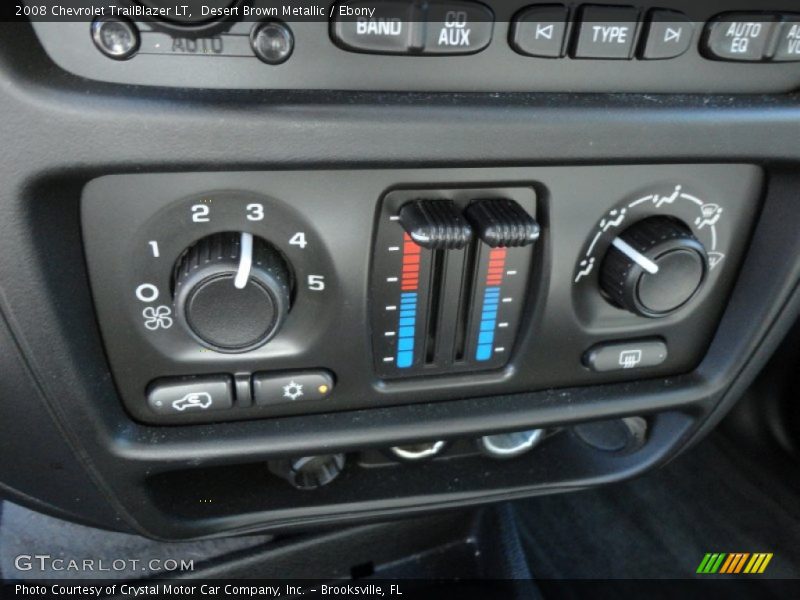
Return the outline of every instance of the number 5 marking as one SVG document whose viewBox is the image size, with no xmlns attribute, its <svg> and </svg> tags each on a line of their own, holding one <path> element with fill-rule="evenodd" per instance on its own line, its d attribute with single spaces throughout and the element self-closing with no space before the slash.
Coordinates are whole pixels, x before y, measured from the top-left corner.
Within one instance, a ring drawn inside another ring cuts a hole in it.
<svg viewBox="0 0 800 600">
<path fill-rule="evenodd" d="M 320 275 L 308 275 L 308 286 L 309 290 L 316 291 L 323 291 L 325 288 L 325 281 L 324 276 Z"/>
</svg>

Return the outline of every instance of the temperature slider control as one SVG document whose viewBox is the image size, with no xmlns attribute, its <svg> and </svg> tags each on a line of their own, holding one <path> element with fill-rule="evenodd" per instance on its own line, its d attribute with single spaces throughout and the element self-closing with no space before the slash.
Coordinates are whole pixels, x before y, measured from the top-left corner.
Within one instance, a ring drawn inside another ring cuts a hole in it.
<svg viewBox="0 0 800 600">
<path fill-rule="evenodd" d="M 539 236 L 539 226 L 531 215 L 535 210 L 535 200 L 531 190 L 529 198 L 520 198 L 527 206 L 509 198 L 480 195 L 464 198 L 420 197 L 411 192 L 396 191 L 385 198 L 376 244 L 372 286 L 374 347 L 376 369 L 384 378 L 497 368 L 507 364 L 514 343 L 527 283 L 533 244 Z"/>
</svg>

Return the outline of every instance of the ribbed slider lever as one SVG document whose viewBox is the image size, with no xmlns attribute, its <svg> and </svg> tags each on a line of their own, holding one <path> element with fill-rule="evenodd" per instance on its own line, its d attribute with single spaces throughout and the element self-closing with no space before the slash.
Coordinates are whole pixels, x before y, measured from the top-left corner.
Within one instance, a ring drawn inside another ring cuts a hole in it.
<svg viewBox="0 0 800 600">
<path fill-rule="evenodd" d="M 400 223 L 411 238 L 417 245 L 429 249 L 462 249 L 472 240 L 472 229 L 451 200 L 418 200 L 403 205 L 399 212 Z"/>
<path fill-rule="evenodd" d="M 479 238 L 489 246 L 493 248 L 502 247 L 520 247 L 534 243 L 540 235 L 540 228 L 537 222 L 515 201 L 503 198 L 478 200 L 469 205 L 465 211 L 465 216 L 474 229 Z"/>
</svg>

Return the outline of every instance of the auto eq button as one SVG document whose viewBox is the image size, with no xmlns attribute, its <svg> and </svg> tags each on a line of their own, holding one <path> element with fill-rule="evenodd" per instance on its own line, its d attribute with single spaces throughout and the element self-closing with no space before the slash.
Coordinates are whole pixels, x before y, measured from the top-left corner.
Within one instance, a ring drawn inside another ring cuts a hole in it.
<svg viewBox="0 0 800 600">
<path fill-rule="evenodd" d="M 596 345 L 586 352 L 583 358 L 584 365 L 596 372 L 605 372 L 653 367 L 662 364 L 666 359 L 668 354 L 666 344 L 660 340 L 641 340 L 617 343 L 605 343 Z"/>
<path fill-rule="evenodd" d="M 706 55 L 715 59 L 731 61 L 763 61 L 767 56 L 777 16 L 773 15 L 757 13 L 729 13 L 720 16 L 710 22 L 706 28 L 704 48 Z"/>
<path fill-rule="evenodd" d="M 414 2 L 391 1 L 365 1 L 343 2 L 333 6 L 331 36 L 334 43 L 346 50 L 365 53 L 386 54 L 406 54 L 420 51 L 422 47 L 422 38 L 424 25 L 421 13 Z"/>
<path fill-rule="evenodd" d="M 253 395 L 255 404 L 260 406 L 324 400 L 332 393 L 334 386 L 333 376 L 327 371 L 315 371 L 278 373 L 258 373 L 253 376 Z"/>
<path fill-rule="evenodd" d="M 161 415 L 191 415 L 233 408 L 233 385 L 231 377 L 226 375 L 193 378 L 157 380 L 148 387 L 147 396 L 147 404 L 154 413 Z"/>
<path fill-rule="evenodd" d="M 429 4 L 425 21 L 426 31 L 424 53 L 429 54 L 449 55 L 456 54 L 471 54 L 483 50 L 491 41 L 493 28 L 494 14 L 487 6 L 474 2 L 443 2 Z"/>
<path fill-rule="evenodd" d="M 575 58 L 592 59 L 631 59 L 635 40 L 639 9 L 632 7 L 604 6 L 585 6 L 581 13 L 581 24 L 573 54 Z"/>
</svg>

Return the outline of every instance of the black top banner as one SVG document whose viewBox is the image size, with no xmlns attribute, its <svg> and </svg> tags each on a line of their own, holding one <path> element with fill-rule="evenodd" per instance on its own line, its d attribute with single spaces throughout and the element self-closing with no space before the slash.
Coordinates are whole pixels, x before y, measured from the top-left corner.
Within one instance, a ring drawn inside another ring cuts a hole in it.
<svg viewBox="0 0 800 600">
<path fill-rule="evenodd" d="M 383 5 L 444 5 L 457 11 L 460 5 L 477 4 L 470 0 L 345 0 L 337 2 L 322 0 L 14 0 L 0 3 L 0 21 L 89 21 L 104 17 L 162 21 L 189 27 L 223 19 L 253 21 L 269 20 L 296 21 L 327 21 L 333 18 L 373 18 Z M 638 19 L 645 20 L 649 10 L 656 8 L 677 10 L 698 21 L 707 19 L 709 12 L 747 11 L 755 13 L 784 12 L 800 12 L 800 6 L 796 0 L 755 1 L 751 0 L 643 0 L 624 2 L 609 0 L 595 0 L 587 3 L 563 3 L 575 7 L 568 15 L 571 20 L 583 19 L 580 8 L 587 5 L 627 5 L 639 9 Z M 510 21 L 514 14 L 527 6 L 537 4 L 554 4 L 554 2 L 527 2 L 523 0 L 485 0 L 482 4 L 490 9 L 494 21 Z M 419 11 L 424 16 L 428 11 Z"/>
</svg>

